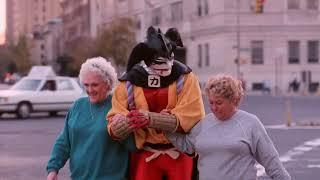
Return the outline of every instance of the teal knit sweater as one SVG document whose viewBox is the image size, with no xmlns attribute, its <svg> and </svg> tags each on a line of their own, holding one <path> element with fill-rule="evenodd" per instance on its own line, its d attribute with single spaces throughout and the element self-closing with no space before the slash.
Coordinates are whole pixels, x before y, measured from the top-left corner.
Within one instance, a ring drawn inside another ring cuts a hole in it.
<svg viewBox="0 0 320 180">
<path fill-rule="evenodd" d="M 91 110 L 89 101 L 87 97 L 81 98 L 77 100 L 67 114 L 64 128 L 56 140 L 52 150 L 50 158 L 47 165 L 47 172 L 55 171 L 58 172 L 65 164 L 69 158 L 71 178 L 75 180 L 121 180 L 126 179 L 126 175 L 128 167 L 129 157 L 129 151 L 135 150 L 134 137 L 132 136 L 123 141 L 116 141 L 112 140 L 107 131 L 106 127 L 108 122 L 105 119 L 107 113 L 111 107 L 111 97 L 109 96 L 105 101 L 99 104 L 91 105 Z"/>
</svg>

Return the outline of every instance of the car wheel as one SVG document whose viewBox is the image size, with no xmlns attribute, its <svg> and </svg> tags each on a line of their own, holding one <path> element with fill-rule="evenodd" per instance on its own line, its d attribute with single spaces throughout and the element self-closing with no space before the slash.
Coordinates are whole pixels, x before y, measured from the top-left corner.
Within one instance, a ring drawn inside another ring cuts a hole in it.
<svg viewBox="0 0 320 180">
<path fill-rule="evenodd" d="M 56 117 L 58 112 L 56 111 L 51 111 L 50 113 L 49 111 L 49 116 L 55 117 L 55 115 Z"/>
<path fill-rule="evenodd" d="M 21 103 L 20 105 L 19 103 L 17 110 L 17 114 L 18 118 L 25 119 L 30 117 L 31 111 L 31 105 L 27 103 Z"/>
</svg>

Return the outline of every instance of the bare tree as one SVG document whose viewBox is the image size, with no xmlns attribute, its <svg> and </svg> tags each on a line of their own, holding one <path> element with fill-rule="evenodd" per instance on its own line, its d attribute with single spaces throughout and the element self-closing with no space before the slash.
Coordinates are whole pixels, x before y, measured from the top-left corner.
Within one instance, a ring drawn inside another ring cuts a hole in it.
<svg viewBox="0 0 320 180">
<path fill-rule="evenodd" d="M 119 18 L 111 22 L 107 28 L 101 33 L 97 39 L 97 55 L 107 58 L 112 58 L 113 62 L 118 71 L 120 67 L 124 67 L 127 64 L 128 58 L 132 49 L 136 43 L 135 34 L 135 25 L 133 20 L 129 18 Z"/>
<path fill-rule="evenodd" d="M 75 76 L 77 75 L 80 69 L 82 63 L 87 59 L 93 57 L 96 51 L 96 45 L 95 40 L 89 37 L 78 37 L 78 38 L 68 43 L 66 47 L 66 55 L 67 59 L 69 59 L 67 71 L 70 71 L 67 74 Z"/>
<path fill-rule="evenodd" d="M 120 67 L 124 67 L 126 64 L 130 53 L 132 49 L 136 42 L 135 39 L 135 28 L 133 20 L 126 18 L 119 18 L 110 23 L 98 36 L 95 40 L 89 37 L 80 37 L 66 44 L 66 54 L 62 57 L 56 61 L 61 65 L 60 70 L 69 71 L 67 72 L 59 72 L 62 74 L 77 75 L 82 63 L 88 58 L 99 56 L 111 59 L 116 68 L 119 72 Z"/>
<path fill-rule="evenodd" d="M 17 44 L 15 45 L 12 43 L 8 44 L 8 46 L 5 46 L 1 52 L 0 57 L 3 61 L 2 65 L 6 66 L 6 70 L 7 72 L 12 71 L 18 72 L 21 74 L 27 74 L 30 69 L 31 65 L 29 49 L 30 48 L 27 40 L 26 36 L 20 36 L 20 37 Z M 15 66 L 15 68 L 13 69 L 8 67 L 10 66 Z"/>
</svg>

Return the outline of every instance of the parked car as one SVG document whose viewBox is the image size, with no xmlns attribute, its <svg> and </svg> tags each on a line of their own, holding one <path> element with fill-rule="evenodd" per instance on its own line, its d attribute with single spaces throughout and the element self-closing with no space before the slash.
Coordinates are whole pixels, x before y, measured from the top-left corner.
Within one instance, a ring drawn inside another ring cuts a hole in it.
<svg viewBox="0 0 320 180">
<path fill-rule="evenodd" d="M 78 98 L 84 95 L 83 91 L 76 79 L 69 77 L 57 76 L 50 70 L 44 75 L 45 71 L 38 70 L 37 73 L 29 73 L 29 75 L 23 78 L 15 84 L 8 90 L 0 90 L 0 114 L 5 113 L 16 113 L 19 118 L 28 118 L 32 112 L 49 112 L 50 115 L 56 115 L 60 111 L 67 111 L 71 106 L 74 101 Z"/>
</svg>

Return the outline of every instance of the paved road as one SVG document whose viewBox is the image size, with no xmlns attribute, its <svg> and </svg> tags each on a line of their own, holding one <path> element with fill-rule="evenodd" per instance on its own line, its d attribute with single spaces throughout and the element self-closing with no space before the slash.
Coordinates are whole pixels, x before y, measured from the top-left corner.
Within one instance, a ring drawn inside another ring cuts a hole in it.
<svg viewBox="0 0 320 180">
<path fill-rule="evenodd" d="M 18 120 L 13 118 L 0 120 L 0 180 L 38 180 L 45 179 L 46 175 L 45 168 L 51 148 L 52 144 L 62 128 L 64 123 L 64 118 L 62 117 L 50 118 L 42 116 L 26 120 Z M 67 179 L 68 170 L 65 168 L 60 172 L 59 179 L 62 180 Z"/>
<path fill-rule="evenodd" d="M 307 129 L 300 128 L 294 129 L 280 129 L 276 128 L 276 129 L 267 127 L 267 131 L 274 143 L 280 155 L 280 158 L 286 168 L 292 177 L 293 180 L 318 180 L 320 176 L 320 130 L 319 128 Z M 268 179 L 267 177 L 262 179 Z"/>
<path fill-rule="evenodd" d="M 63 115 L 52 119 L 41 115 L 27 120 L 18 120 L 13 117 L 7 117 L 0 119 L 0 180 L 39 180 L 46 178 L 45 167 L 50 151 L 53 142 L 60 131 L 64 123 Z M 283 98 L 263 96 L 249 96 L 241 103 L 241 108 L 258 115 L 266 127 L 268 132 L 274 143 L 286 168 L 292 176 L 294 180 L 318 180 L 320 176 L 320 130 L 317 125 L 312 127 L 306 126 L 295 126 L 288 128 L 283 125 L 284 121 L 285 109 Z M 318 108 L 320 105 L 320 98 L 315 97 L 311 98 L 307 97 L 295 97 L 291 99 L 292 103 L 292 115 L 294 122 L 306 119 L 316 121 L 320 114 Z M 69 179 L 67 166 L 60 173 L 59 180 Z M 261 175 L 260 179 L 268 179 Z M 259 173 L 264 172 L 259 169 Z"/>
<path fill-rule="evenodd" d="M 319 179 L 320 175 L 320 126 L 302 126 L 300 125 L 316 124 L 320 124 L 320 113 L 319 109 L 320 105 L 320 97 L 315 96 L 313 97 L 303 97 L 299 96 L 287 97 L 257 96 L 250 96 L 245 98 L 241 105 L 241 108 L 257 115 L 266 127 L 268 132 L 274 143 L 280 155 L 282 161 L 294 180 L 301 180 L 306 179 L 311 180 L 315 180 Z M 288 120 L 288 116 L 291 117 L 292 123 L 292 127 L 289 128 L 284 125 Z M 289 101 L 289 105 L 285 104 Z M 265 180 L 269 178 L 261 178 Z"/>
</svg>

